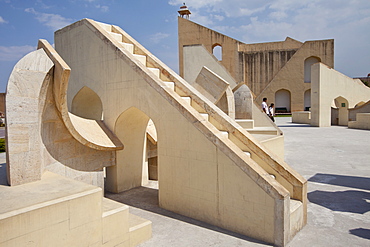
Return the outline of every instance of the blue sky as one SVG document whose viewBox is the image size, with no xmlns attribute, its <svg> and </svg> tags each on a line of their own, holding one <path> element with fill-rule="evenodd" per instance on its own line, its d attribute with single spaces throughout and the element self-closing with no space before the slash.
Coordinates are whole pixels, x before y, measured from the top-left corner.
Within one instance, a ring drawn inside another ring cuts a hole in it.
<svg viewBox="0 0 370 247">
<path fill-rule="evenodd" d="M 232 0 L 187 0 L 186 4 L 192 13 L 191 20 L 246 43 L 254 43 L 284 40 L 287 36 L 302 41 L 320 39 L 335 39 L 335 69 L 351 77 L 366 76 L 370 71 L 370 0 Z M 54 31 L 83 18 L 88 18 L 107 23 L 118 25 L 174 70 L 178 72 L 177 21 L 177 11 L 182 4 L 183 0 L 67 0 L 60 1 L 45 0 L 0 0 L 0 92 L 5 92 L 7 81 L 14 65 L 23 56 L 36 48 L 38 39 L 43 38 L 54 44 L 53 35 Z"/>
</svg>

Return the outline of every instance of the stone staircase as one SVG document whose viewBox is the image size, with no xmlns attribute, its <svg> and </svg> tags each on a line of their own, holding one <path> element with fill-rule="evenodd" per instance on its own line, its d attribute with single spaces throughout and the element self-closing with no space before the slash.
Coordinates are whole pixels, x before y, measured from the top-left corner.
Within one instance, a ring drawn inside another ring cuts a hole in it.
<svg viewBox="0 0 370 247">
<path fill-rule="evenodd" d="M 151 238 L 151 222 L 129 213 L 129 207 L 125 205 L 103 197 L 101 188 L 66 178 L 50 172 L 46 172 L 40 181 L 12 187 L 0 186 L 0 194 L 3 201 L 0 205 L 0 246 L 28 246 L 32 243 L 36 246 L 102 246 L 106 247 L 117 246 L 135 246 Z"/>
<path fill-rule="evenodd" d="M 133 247 L 151 238 L 151 222 L 138 216 L 129 213 L 129 208 L 128 206 L 106 198 L 103 198 L 103 215 L 102 219 L 103 223 L 103 246 L 116 246 L 123 242 L 130 243 L 126 245 L 132 247 Z M 120 230 L 114 229 L 121 224 Z"/>
<path fill-rule="evenodd" d="M 231 160 L 239 167 L 244 175 L 248 175 L 261 189 L 275 200 L 275 214 L 279 213 L 278 219 L 283 221 L 287 216 L 290 226 L 287 230 L 284 223 L 284 230 L 280 227 L 275 229 L 275 244 L 284 245 L 306 224 L 306 181 L 283 161 L 277 157 L 262 145 L 257 142 L 255 138 L 236 122 L 228 116 L 155 57 L 120 28 L 116 26 L 85 19 L 90 29 L 99 34 L 105 43 L 115 46 L 115 52 L 120 53 L 121 58 L 142 77 L 152 87 L 166 99 L 179 111 L 201 132 Z M 253 122 L 243 121 L 243 125 L 248 127 L 257 134 L 262 132 L 272 134 L 277 134 L 276 130 L 268 129 L 260 129 L 253 126 Z M 286 199 L 287 203 L 281 204 Z M 285 216 L 285 211 L 290 215 Z M 129 229 L 135 230 L 136 226 Z M 285 206 L 287 210 L 282 210 Z"/>
<path fill-rule="evenodd" d="M 153 65 L 147 62 L 147 55 L 137 54 L 133 52 L 138 51 L 132 43 L 125 43 L 129 40 L 125 40 L 125 36 L 116 29 L 111 25 L 99 22 L 97 22 L 107 33 L 117 41 L 127 51 L 134 56 L 135 59 L 146 67 L 155 76 L 160 79 L 166 88 L 175 92 L 180 96 L 182 101 L 186 104 L 194 108 L 199 114 L 200 118 L 211 123 L 219 130 L 221 135 L 225 137 L 229 137 L 229 132 L 224 129 L 215 119 L 212 119 L 207 112 L 203 109 L 195 102 L 193 102 L 191 96 L 185 92 L 179 87 L 176 87 L 175 82 L 169 80 L 161 70 L 163 71 L 163 68 L 149 67 Z M 251 131 L 259 132 L 257 128 L 253 128 L 253 120 L 244 120 L 245 123 L 244 126 L 252 126 Z M 249 150 L 242 150 L 249 158 L 251 155 Z M 153 137 L 153 131 L 150 131 L 149 136 Z M 260 132 L 264 131 L 261 128 Z M 164 71 L 168 74 L 170 72 Z M 272 129 L 268 131 L 273 132 Z"/>
</svg>

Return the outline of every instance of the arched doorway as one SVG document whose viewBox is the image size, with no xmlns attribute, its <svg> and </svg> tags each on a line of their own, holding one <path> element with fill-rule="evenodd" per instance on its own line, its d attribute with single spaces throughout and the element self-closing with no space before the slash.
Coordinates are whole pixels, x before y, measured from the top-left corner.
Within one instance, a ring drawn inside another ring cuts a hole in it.
<svg viewBox="0 0 370 247">
<path fill-rule="evenodd" d="M 348 124 L 348 101 L 344 98 L 340 96 L 335 99 L 334 100 L 335 105 L 338 110 L 338 125 L 347 126 Z"/>
<path fill-rule="evenodd" d="M 305 91 L 304 96 L 304 111 L 309 111 L 311 106 L 311 89 L 309 89 Z"/>
<path fill-rule="evenodd" d="M 146 131 L 147 139 L 147 150 L 148 176 L 149 180 L 158 180 L 158 154 L 157 137 L 157 133 L 156 128 L 153 121 L 150 119 L 148 123 Z"/>
<path fill-rule="evenodd" d="M 76 115 L 84 118 L 98 120 L 102 120 L 103 118 L 103 109 L 102 102 L 100 98 L 93 90 L 88 87 L 84 86 L 75 96 L 72 101 L 71 112 L 72 113 Z"/>
<path fill-rule="evenodd" d="M 219 60 L 217 61 L 222 61 L 222 46 L 219 44 L 214 44 L 212 47 L 212 52 L 214 56 Z"/>
<path fill-rule="evenodd" d="M 307 83 L 311 83 L 311 65 L 322 61 L 319 58 L 315 57 L 308 57 L 310 58 L 305 59 L 304 64 L 304 82 Z"/>
<path fill-rule="evenodd" d="M 108 167 L 106 171 L 106 190 L 117 193 L 147 184 L 148 182 L 148 165 L 147 142 L 147 129 L 150 118 L 143 112 L 135 107 L 131 107 L 120 115 L 116 121 L 114 132 L 124 145 L 124 149 L 116 152 L 116 166 Z"/>
<path fill-rule="evenodd" d="M 275 105 L 276 113 L 290 112 L 291 110 L 291 92 L 285 89 L 281 89 L 281 90 L 276 91 L 275 96 Z"/>
</svg>

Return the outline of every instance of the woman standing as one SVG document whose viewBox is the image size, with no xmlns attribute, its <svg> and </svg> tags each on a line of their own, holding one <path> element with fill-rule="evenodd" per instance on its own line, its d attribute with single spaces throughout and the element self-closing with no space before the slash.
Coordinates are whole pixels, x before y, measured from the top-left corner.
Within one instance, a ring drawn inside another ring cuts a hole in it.
<svg viewBox="0 0 370 247">
<path fill-rule="evenodd" d="M 275 122 L 274 117 L 274 103 L 271 103 L 268 110 L 268 114 L 270 118 L 273 122 Z"/>
</svg>

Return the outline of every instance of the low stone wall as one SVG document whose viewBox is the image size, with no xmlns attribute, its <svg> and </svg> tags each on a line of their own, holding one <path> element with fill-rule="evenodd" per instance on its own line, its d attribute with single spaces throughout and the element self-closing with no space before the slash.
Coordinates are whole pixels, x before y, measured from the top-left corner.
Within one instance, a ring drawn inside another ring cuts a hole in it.
<svg viewBox="0 0 370 247">
<path fill-rule="evenodd" d="M 358 112 L 359 113 L 370 113 L 370 100 L 362 105 L 354 108 L 349 109 L 349 121 L 356 121 Z"/>
<path fill-rule="evenodd" d="M 361 129 L 365 129 L 370 130 L 370 113 L 357 113 L 356 116 L 356 121 L 349 121 L 348 123 L 348 127 L 350 128 Z"/>
<path fill-rule="evenodd" d="M 298 112 L 293 112 L 292 115 L 292 122 L 295 123 L 310 124 L 311 122 L 311 112 L 309 111 L 300 111 Z"/>
<path fill-rule="evenodd" d="M 134 232 L 131 228 L 132 223 L 129 219 L 129 206 L 103 198 L 101 188 L 66 178 L 47 171 L 40 180 L 31 184 L 20 185 L 14 187 L 0 186 L 0 192 L 3 200 L 0 206 L 0 246 L 30 246 L 30 245 L 43 247 L 52 246 L 133 246 L 151 237 L 151 222 L 145 220 L 145 227 L 136 227 L 147 232 Z"/>
</svg>

